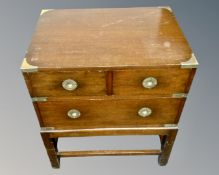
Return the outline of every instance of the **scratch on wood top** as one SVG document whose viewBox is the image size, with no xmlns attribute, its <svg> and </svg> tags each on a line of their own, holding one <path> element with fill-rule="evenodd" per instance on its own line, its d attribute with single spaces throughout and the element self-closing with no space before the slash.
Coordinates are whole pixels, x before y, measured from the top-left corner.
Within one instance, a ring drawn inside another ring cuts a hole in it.
<svg viewBox="0 0 219 175">
<path fill-rule="evenodd" d="M 102 25 L 103 28 L 106 27 L 113 25 L 118 24 L 124 21 L 121 19 L 119 20 L 115 21 L 117 22 L 113 22 L 106 24 Z"/>
</svg>

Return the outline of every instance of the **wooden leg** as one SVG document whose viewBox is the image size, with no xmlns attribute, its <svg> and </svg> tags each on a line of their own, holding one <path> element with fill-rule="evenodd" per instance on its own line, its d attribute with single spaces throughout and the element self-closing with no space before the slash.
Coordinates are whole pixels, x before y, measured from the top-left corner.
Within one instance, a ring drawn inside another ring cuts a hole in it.
<svg viewBox="0 0 219 175">
<path fill-rule="evenodd" d="M 168 135 L 159 135 L 161 144 L 161 148 L 162 150 L 163 146 L 165 143 L 167 136 Z"/>
<path fill-rule="evenodd" d="M 175 138 L 177 134 L 177 130 L 171 130 L 168 135 L 160 136 L 161 142 L 161 153 L 158 158 L 158 162 L 160 166 L 165 166 L 168 162 L 170 155 L 175 139 Z"/>
<path fill-rule="evenodd" d="M 48 156 L 50 160 L 51 164 L 53 168 L 59 168 L 60 166 L 60 158 L 57 154 L 58 150 L 57 149 L 57 145 L 58 139 L 50 138 L 48 133 L 41 133 L 41 136 L 43 140 L 45 147 L 47 151 Z"/>
</svg>

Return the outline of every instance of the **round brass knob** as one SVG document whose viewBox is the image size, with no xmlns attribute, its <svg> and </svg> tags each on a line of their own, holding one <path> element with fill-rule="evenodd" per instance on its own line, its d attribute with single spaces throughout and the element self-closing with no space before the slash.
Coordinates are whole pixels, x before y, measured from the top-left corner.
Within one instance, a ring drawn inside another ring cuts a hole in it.
<svg viewBox="0 0 219 175">
<path fill-rule="evenodd" d="M 72 91 L 76 89 L 78 85 L 76 81 L 71 79 L 66 79 L 68 80 L 64 80 L 62 83 L 62 87 L 66 90 Z"/>
<path fill-rule="evenodd" d="M 67 114 L 68 116 L 69 117 L 73 119 L 79 118 L 81 114 L 79 110 L 75 109 L 70 109 L 72 110 L 69 110 Z"/>
<path fill-rule="evenodd" d="M 145 78 L 142 82 L 143 87 L 149 89 L 154 88 L 157 84 L 157 79 L 153 77 L 147 77 L 149 78 Z"/>
<path fill-rule="evenodd" d="M 147 107 L 145 107 L 141 108 L 138 112 L 138 115 L 141 117 L 147 117 L 151 115 L 152 114 L 152 110 L 151 109 Z"/>
</svg>

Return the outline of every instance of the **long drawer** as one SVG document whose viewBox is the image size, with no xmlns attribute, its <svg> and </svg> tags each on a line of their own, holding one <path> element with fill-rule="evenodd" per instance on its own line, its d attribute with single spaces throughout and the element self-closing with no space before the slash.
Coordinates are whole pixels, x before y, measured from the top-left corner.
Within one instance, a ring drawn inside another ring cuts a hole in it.
<svg viewBox="0 0 219 175">
<path fill-rule="evenodd" d="M 176 119 L 178 115 L 179 108 L 184 99 L 172 98 L 147 98 L 143 97 L 135 98 L 119 98 L 117 97 L 105 98 L 99 97 L 101 98 L 83 98 L 60 100 L 49 100 L 45 102 L 36 102 L 40 111 L 41 116 L 44 126 L 48 127 L 65 128 L 79 128 L 100 127 L 135 126 L 148 125 L 171 124 L 176 123 Z"/>
</svg>

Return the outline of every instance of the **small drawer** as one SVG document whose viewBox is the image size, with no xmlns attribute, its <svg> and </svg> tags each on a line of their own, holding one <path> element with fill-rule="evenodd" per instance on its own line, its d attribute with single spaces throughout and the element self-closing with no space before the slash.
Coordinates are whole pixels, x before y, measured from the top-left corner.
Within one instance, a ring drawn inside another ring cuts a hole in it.
<svg viewBox="0 0 219 175">
<path fill-rule="evenodd" d="M 128 70 L 122 70 L 114 71 L 113 76 L 113 93 L 116 95 L 170 95 L 174 93 L 178 93 L 178 92 L 182 93 L 186 91 L 187 83 L 188 83 L 191 70 L 187 69 L 173 68 L 168 68 L 162 69 L 164 68 L 160 69 L 150 69 Z"/>
<path fill-rule="evenodd" d="M 31 83 L 31 95 L 34 96 L 39 97 L 43 96 L 48 97 L 61 96 L 65 97 L 76 96 L 99 95 L 105 95 L 106 93 L 106 83 L 105 79 L 106 73 L 101 71 L 63 71 L 61 72 L 58 71 L 54 72 L 41 72 L 33 73 L 28 75 Z"/>
<path fill-rule="evenodd" d="M 58 100 L 43 102 L 37 102 L 44 125 L 48 127 L 65 128 L 65 127 L 70 128 L 111 127 L 130 126 L 156 125 L 163 124 L 171 124 L 176 123 L 176 118 L 178 117 L 178 113 L 180 105 L 183 99 L 169 98 L 151 98 L 143 99 L 145 98 L 132 99 L 115 98 L 111 98 L 103 99 L 102 98 L 82 99 L 80 98 L 72 100 L 69 99 L 65 101 L 56 101 Z"/>
</svg>

